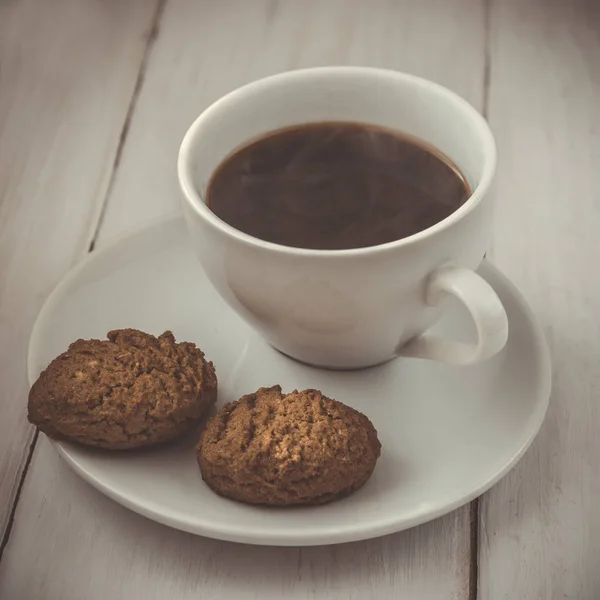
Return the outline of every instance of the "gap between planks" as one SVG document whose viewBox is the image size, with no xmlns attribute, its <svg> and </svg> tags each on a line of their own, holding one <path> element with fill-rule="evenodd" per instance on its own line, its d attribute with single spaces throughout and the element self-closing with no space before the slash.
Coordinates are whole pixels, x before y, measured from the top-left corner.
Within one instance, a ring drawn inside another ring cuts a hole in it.
<svg viewBox="0 0 600 600">
<path fill-rule="evenodd" d="M 469 535 L 470 553 L 469 578 L 468 589 L 468 600 L 477 600 L 478 596 L 479 580 L 479 540 L 480 530 L 479 526 L 480 512 L 480 502 L 478 497 L 470 503 L 469 511 L 470 537 Z M 490 91 L 491 81 L 491 24 L 492 4 L 493 0 L 483 0 L 484 36 L 484 56 L 483 79 L 482 112 L 485 119 L 488 120 Z"/>
<path fill-rule="evenodd" d="M 134 113 L 144 81 L 150 54 L 159 34 L 161 20 L 166 6 L 167 0 L 158 0 L 157 7 L 148 36 L 146 46 L 130 102 L 128 108 L 121 132 L 111 171 L 110 177 L 105 196 L 102 203 L 96 225 L 88 249 L 88 253 L 92 253 L 101 230 L 109 200 L 113 190 L 116 177 Z"/>
<path fill-rule="evenodd" d="M 14 521 L 17 507 L 21 494 L 29 467 L 31 463 L 34 451 L 39 434 L 39 430 L 36 428 L 31 442 L 29 448 L 23 469 L 20 477 L 15 496 L 14 501 L 9 514 L 8 519 L 2 540 L 0 544 L 0 562 L 1 560 L 5 549 L 8 544 Z"/>
</svg>

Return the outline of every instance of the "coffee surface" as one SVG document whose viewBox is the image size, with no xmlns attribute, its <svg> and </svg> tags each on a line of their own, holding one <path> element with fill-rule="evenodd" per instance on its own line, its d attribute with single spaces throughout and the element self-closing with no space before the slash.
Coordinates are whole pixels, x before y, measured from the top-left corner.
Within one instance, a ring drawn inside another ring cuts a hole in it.
<svg viewBox="0 0 600 600">
<path fill-rule="evenodd" d="M 394 131 L 357 123 L 336 122 L 304 125 L 272 132 L 238 149 L 219 166 L 208 185 L 207 204 L 218 217 L 235 228 L 257 238 L 282 245 L 313 249 L 346 249 L 373 246 L 401 239 L 426 229 L 447 217 L 466 201 L 470 194 L 469 186 L 460 172 L 441 152 L 412 137 Z"/>
</svg>

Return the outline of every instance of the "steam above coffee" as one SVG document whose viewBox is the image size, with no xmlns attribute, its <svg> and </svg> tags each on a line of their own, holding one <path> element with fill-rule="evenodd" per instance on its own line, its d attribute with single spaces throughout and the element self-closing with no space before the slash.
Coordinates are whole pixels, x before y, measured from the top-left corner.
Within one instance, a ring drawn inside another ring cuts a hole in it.
<svg viewBox="0 0 600 600">
<path fill-rule="evenodd" d="M 292 127 L 272 132 L 236 150 L 219 166 L 208 185 L 207 204 L 218 217 L 240 231 L 260 239 L 282 245 L 310 249 L 335 250 L 375 246 L 407 237 L 424 230 L 445 219 L 467 200 L 471 192 L 468 184 L 458 168 L 441 152 L 419 140 L 399 132 L 358 123 L 328 122 Z"/>
</svg>

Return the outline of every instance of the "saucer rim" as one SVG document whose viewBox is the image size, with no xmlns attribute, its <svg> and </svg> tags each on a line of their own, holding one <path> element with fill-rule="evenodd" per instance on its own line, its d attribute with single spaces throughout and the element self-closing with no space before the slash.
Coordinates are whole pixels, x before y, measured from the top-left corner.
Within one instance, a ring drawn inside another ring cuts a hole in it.
<svg viewBox="0 0 600 600">
<path fill-rule="evenodd" d="M 347 526 L 331 530 L 324 528 L 317 534 L 311 531 L 305 534 L 282 531 L 249 531 L 241 532 L 235 528 L 230 529 L 222 524 L 215 525 L 209 521 L 197 524 L 164 510 L 164 506 L 157 510 L 150 505 L 142 505 L 121 491 L 115 489 L 87 469 L 69 451 L 70 444 L 47 439 L 74 472 L 85 481 L 113 500 L 136 513 L 164 525 L 190 533 L 224 541 L 267 546 L 316 546 L 351 542 L 375 538 L 406 530 L 443 516 L 470 502 L 488 490 L 511 470 L 526 452 L 539 432 L 549 406 L 551 387 L 551 364 L 549 352 L 542 328 L 521 292 L 501 271 L 485 259 L 477 270 L 489 271 L 499 280 L 518 305 L 529 322 L 539 354 L 536 399 L 531 415 L 537 418 L 530 427 L 529 435 L 508 461 L 475 488 L 467 493 L 461 494 L 449 502 L 442 500 L 430 504 L 424 509 L 407 518 L 388 511 L 389 517 L 375 525 L 370 521 L 364 525 L 357 521 L 351 528 Z M 34 323 L 29 340 L 27 359 L 27 371 L 30 387 L 39 376 L 34 369 L 34 358 L 40 337 L 39 331 L 47 320 L 47 316 L 65 294 L 71 284 L 88 265 L 118 250 L 121 245 L 138 237 L 150 234 L 152 230 L 186 229 L 182 216 L 158 220 L 121 236 L 102 248 L 89 254 L 69 271 L 48 296 Z"/>
</svg>

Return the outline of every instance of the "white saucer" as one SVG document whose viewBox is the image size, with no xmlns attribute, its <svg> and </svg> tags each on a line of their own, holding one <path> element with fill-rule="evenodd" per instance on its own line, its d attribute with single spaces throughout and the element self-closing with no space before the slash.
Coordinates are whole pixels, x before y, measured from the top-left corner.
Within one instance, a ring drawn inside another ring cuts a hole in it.
<svg viewBox="0 0 600 600">
<path fill-rule="evenodd" d="M 184 222 L 177 219 L 148 228 L 92 255 L 69 274 L 47 300 L 34 327 L 29 347 L 28 368 L 30 383 L 49 362 L 77 338 L 103 338 L 109 329 L 132 327 L 156 334 L 170 328 L 178 339 L 196 342 L 215 364 L 219 383 L 219 406 L 261 386 L 281 384 L 284 390 L 313 387 L 366 413 L 377 428 L 383 448 L 375 472 L 365 487 L 346 499 L 316 508 L 267 509 L 248 506 L 218 497 L 202 482 L 193 449 L 194 439 L 183 441 L 176 446 L 131 453 L 107 453 L 65 443 L 55 444 L 61 455 L 78 474 L 111 498 L 146 517 L 185 531 L 225 540 L 266 545 L 314 545 L 346 542 L 389 534 L 428 521 L 462 505 L 488 489 L 514 466 L 533 440 L 547 410 L 550 388 L 550 364 L 542 332 L 520 293 L 493 267 L 485 263 L 479 271 L 501 297 L 509 317 L 510 333 L 508 344 L 502 353 L 486 363 L 473 367 L 456 367 L 412 359 L 398 359 L 376 368 L 350 372 L 325 371 L 299 364 L 275 351 L 233 313 L 213 290 L 188 246 Z M 472 324 L 458 305 L 452 304 L 436 330 L 444 334 L 469 337 Z"/>
</svg>

